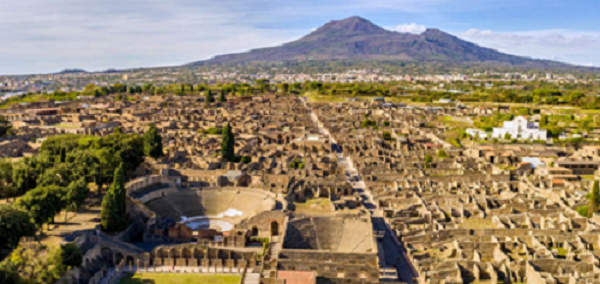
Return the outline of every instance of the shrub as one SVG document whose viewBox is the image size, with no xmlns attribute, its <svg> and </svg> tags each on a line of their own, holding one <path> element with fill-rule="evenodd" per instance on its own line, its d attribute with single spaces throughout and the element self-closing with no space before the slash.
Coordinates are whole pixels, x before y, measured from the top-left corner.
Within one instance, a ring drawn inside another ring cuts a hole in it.
<svg viewBox="0 0 600 284">
<path fill-rule="evenodd" d="M 70 267 L 77 267 L 81 265 L 82 263 L 82 253 L 80 249 L 73 243 L 68 243 L 64 245 L 63 244 L 61 255 L 63 260 L 63 264 Z"/>
<path fill-rule="evenodd" d="M 214 135 L 222 135 L 222 131 L 223 132 L 222 128 L 210 127 L 212 128 L 210 128 L 204 132 L 205 134 Z"/>
<path fill-rule="evenodd" d="M 588 206 L 586 205 L 582 205 L 584 206 L 577 207 L 576 210 L 579 214 L 580 216 L 584 217 L 588 217 Z"/>
<path fill-rule="evenodd" d="M 390 126 L 390 122 L 388 121 L 384 121 L 383 125 L 385 126 L 383 127 L 389 127 Z"/>
<path fill-rule="evenodd" d="M 243 156 L 242 158 L 241 156 L 241 162 L 245 164 L 249 164 L 251 161 L 251 157 L 247 156 Z"/>
<path fill-rule="evenodd" d="M 371 120 L 364 118 L 366 119 L 362 121 L 361 126 L 364 128 L 371 128 L 369 127 L 373 128 L 377 127 L 376 122 L 372 120 Z"/>
<path fill-rule="evenodd" d="M 392 139 L 391 134 L 389 131 L 384 131 L 383 134 L 383 139 L 386 140 L 390 140 Z"/>
<path fill-rule="evenodd" d="M 299 169 L 304 169 L 305 168 L 305 164 L 303 163 L 301 163 L 298 165 Z"/>
<path fill-rule="evenodd" d="M 444 149 L 439 149 L 437 153 L 437 155 L 439 158 L 443 158 L 447 157 L 446 153 Z"/>
<path fill-rule="evenodd" d="M 289 165 L 289 168 L 294 169 L 296 169 L 296 163 L 295 162 L 291 162 Z"/>
<path fill-rule="evenodd" d="M 433 157 L 430 155 L 425 155 L 424 159 L 426 164 L 430 164 L 433 160 Z"/>
</svg>

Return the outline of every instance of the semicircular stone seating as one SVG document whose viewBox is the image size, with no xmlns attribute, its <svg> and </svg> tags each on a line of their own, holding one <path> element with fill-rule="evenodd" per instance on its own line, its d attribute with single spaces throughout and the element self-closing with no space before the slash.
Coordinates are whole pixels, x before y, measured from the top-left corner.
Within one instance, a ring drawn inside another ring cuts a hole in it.
<svg viewBox="0 0 600 284">
<path fill-rule="evenodd" d="M 270 210 L 276 202 L 269 196 L 256 191 L 248 191 L 233 189 L 204 189 L 202 190 L 181 190 L 151 201 L 145 204 L 147 207 L 158 215 L 172 218 L 179 220 L 183 217 L 190 218 L 203 216 L 219 218 L 226 217 L 239 220 L 253 216 L 263 211 Z"/>
</svg>

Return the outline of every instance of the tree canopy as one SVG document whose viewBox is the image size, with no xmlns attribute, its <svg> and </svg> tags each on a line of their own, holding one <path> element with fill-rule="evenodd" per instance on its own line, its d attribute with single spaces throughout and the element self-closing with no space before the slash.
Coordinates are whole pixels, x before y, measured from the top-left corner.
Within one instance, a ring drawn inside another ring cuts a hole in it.
<svg viewBox="0 0 600 284">
<path fill-rule="evenodd" d="M 34 236 L 36 232 L 35 224 L 31 222 L 29 213 L 10 206 L 6 205 L 4 206 L 0 206 L 0 250 L 5 249 L 14 249 L 18 244 L 20 239 L 25 236 Z"/>
<path fill-rule="evenodd" d="M 162 136 L 158 132 L 158 130 L 155 124 L 151 124 L 149 130 L 145 133 L 143 138 L 144 144 L 144 154 L 149 157 L 152 157 L 156 159 L 161 157 L 165 154 L 163 153 Z"/>
</svg>

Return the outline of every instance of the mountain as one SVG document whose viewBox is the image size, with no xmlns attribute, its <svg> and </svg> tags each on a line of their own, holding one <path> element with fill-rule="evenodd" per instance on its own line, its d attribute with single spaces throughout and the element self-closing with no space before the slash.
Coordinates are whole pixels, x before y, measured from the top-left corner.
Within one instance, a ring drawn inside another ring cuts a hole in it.
<svg viewBox="0 0 600 284">
<path fill-rule="evenodd" d="M 85 73 L 89 73 L 85 70 L 81 69 L 65 69 L 56 74 L 70 74 Z"/>
<path fill-rule="evenodd" d="M 275 61 L 342 60 L 377 61 L 382 60 L 391 61 L 416 61 L 500 64 L 530 67 L 565 67 L 570 65 L 562 63 L 544 60 L 536 60 L 525 57 L 506 54 L 465 41 L 457 37 L 436 29 L 428 29 L 421 34 L 412 34 L 395 32 L 384 29 L 363 18 L 357 17 L 352 17 L 342 20 L 329 22 L 311 33 L 295 41 L 275 47 L 257 49 L 237 54 L 221 55 L 206 61 L 200 61 L 188 64 L 192 66 L 223 63 L 244 63 L 256 61 L 270 62 Z"/>
</svg>

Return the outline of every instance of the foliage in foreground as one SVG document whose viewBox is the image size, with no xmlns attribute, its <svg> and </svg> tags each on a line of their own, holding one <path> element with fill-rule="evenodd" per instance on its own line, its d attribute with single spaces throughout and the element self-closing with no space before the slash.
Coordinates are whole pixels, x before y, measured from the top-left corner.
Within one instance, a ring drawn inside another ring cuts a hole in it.
<svg viewBox="0 0 600 284">
<path fill-rule="evenodd" d="M 0 283 L 15 284 L 42 284 L 53 283 L 62 277 L 66 271 L 81 265 L 81 257 L 82 253 L 78 247 L 71 243 L 63 246 L 59 245 L 48 247 L 35 243 L 31 243 L 24 246 L 20 246 L 14 250 L 10 256 L 0 263 Z"/>
</svg>

